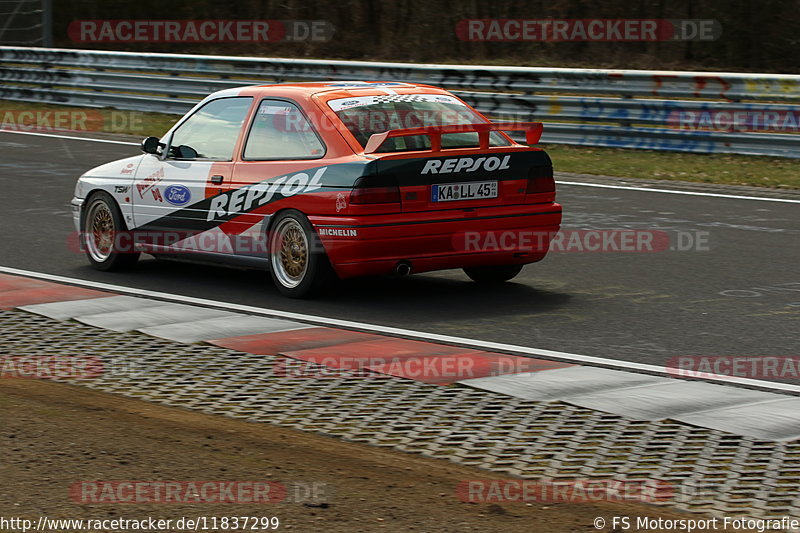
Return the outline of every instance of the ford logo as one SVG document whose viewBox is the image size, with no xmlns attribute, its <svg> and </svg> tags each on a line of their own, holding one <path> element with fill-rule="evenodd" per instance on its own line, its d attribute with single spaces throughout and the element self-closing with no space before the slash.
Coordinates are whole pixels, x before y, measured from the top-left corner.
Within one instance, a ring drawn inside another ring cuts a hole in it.
<svg viewBox="0 0 800 533">
<path fill-rule="evenodd" d="M 185 205 L 190 201 L 191 197 L 190 190 L 186 186 L 180 185 L 171 185 L 165 189 L 165 197 L 168 202 L 174 205 Z"/>
</svg>

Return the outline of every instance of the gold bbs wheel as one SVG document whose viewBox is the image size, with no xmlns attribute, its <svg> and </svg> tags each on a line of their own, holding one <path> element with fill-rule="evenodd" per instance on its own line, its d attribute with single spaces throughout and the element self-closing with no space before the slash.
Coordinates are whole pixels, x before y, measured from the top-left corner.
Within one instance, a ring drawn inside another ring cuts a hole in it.
<svg viewBox="0 0 800 533">
<path fill-rule="evenodd" d="M 87 257 L 94 268 L 104 271 L 118 270 L 134 266 L 140 254 L 132 249 L 121 250 L 120 246 L 131 240 L 123 238 L 127 228 L 119 208 L 113 198 L 107 193 L 103 191 L 98 191 L 87 197 L 82 216 L 81 230 L 81 236 L 83 248 Z"/>
<path fill-rule="evenodd" d="M 287 288 L 297 287 L 304 279 L 308 270 L 310 257 L 309 239 L 303 226 L 295 218 L 287 217 L 279 221 L 274 230 L 274 238 L 271 256 L 271 265 L 276 278 L 280 284 Z"/>
<path fill-rule="evenodd" d="M 109 206 L 103 199 L 97 198 L 90 204 L 85 217 L 84 236 L 87 252 L 94 261 L 101 263 L 108 260 L 112 252 L 116 230 L 113 216 Z"/>
</svg>

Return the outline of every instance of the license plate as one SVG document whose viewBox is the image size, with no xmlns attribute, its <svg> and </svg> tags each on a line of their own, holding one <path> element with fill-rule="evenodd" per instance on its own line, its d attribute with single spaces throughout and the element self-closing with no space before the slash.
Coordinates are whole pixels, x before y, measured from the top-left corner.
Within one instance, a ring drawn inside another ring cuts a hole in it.
<svg viewBox="0 0 800 533">
<path fill-rule="evenodd" d="M 438 202 L 451 201 L 496 198 L 498 195 L 498 181 L 488 181 L 486 182 L 473 182 L 432 185 L 431 191 L 432 195 L 432 202 Z"/>
</svg>

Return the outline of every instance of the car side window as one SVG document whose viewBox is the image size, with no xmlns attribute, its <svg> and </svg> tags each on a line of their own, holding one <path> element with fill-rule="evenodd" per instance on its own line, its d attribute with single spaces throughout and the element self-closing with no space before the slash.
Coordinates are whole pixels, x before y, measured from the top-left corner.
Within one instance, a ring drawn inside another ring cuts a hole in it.
<svg viewBox="0 0 800 533">
<path fill-rule="evenodd" d="M 264 99 L 260 104 L 254 118 L 244 149 L 243 159 L 251 160 L 298 159 L 314 159 L 322 157 L 325 152 L 325 148 L 309 122 L 296 105 L 285 101 Z"/>
<path fill-rule="evenodd" d="M 224 161 L 232 160 L 235 144 L 252 101 L 252 97 L 234 97 L 215 100 L 208 103 L 199 109 L 174 131 L 170 145 L 169 157 L 181 159 L 192 159 L 197 158 Z"/>
</svg>

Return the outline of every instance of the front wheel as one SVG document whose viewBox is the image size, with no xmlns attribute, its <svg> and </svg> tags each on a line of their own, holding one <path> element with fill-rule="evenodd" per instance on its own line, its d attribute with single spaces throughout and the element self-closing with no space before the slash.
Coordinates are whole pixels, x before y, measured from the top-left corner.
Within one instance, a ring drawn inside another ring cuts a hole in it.
<svg viewBox="0 0 800 533">
<path fill-rule="evenodd" d="M 133 266 L 141 254 L 119 249 L 119 234 L 128 231 L 119 208 L 111 196 L 104 192 L 96 192 L 86 200 L 86 205 L 83 216 L 83 243 L 85 252 L 93 267 L 102 271 L 108 271 L 119 270 Z"/>
<path fill-rule="evenodd" d="M 512 279 L 522 270 L 523 264 L 514 264 L 512 265 L 499 265 L 472 267 L 468 267 L 463 269 L 467 276 L 477 283 L 501 283 Z"/>
<path fill-rule="evenodd" d="M 325 288 L 335 281 L 335 275 L 320 241 L 307 218 L 297 211 L 291 210 L 280 214 L 273 224 L 269 241 L 271 276 L 280 293 L 292 298 L 305 298 L 318 295 Z"/>
</svg>

